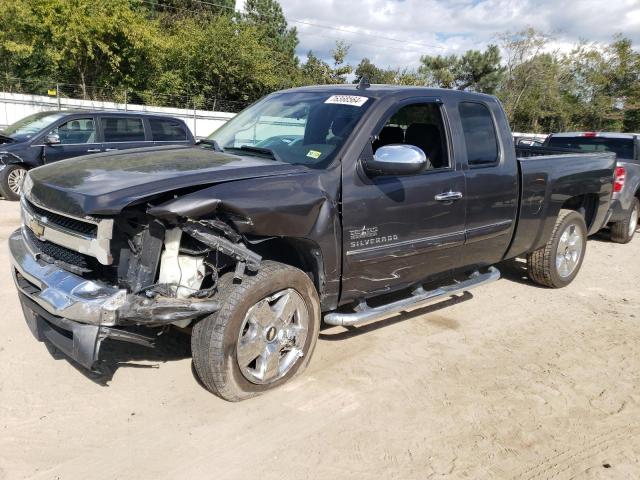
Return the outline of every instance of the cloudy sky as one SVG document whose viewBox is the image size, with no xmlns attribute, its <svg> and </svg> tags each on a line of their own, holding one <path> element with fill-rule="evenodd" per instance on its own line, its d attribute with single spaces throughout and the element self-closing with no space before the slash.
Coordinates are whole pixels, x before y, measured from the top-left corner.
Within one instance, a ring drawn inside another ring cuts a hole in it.
<svg viewBox="0 0 640 480">
<path fill-rule="evenodd" d="M 473 48 L 482 48 L 495 41 L 498 34 L 508 31 L 519 31 L 529 26 L 553 34 L 556 39 L 555 46 L 565 48 L 581 40 L 600 42 L 608 42 L 616 32 L 631 38 L 640 48 L 640 0 L 583 0 L 579 1 L 545 0 L 345 0 L 279 0 L 290 25 L 298 29 L 300 42 L 298 53 L 303 61 L 308 50 L 312 50 L 322 57 L 327 58 L 336 40 L 344 40 L 351 45 L 348 61 L 354 66 L 363 57 L 369 57 L 377 66 L 404 67 L 416 67 L 421 54 L 451 54 Z"/>
</svg>

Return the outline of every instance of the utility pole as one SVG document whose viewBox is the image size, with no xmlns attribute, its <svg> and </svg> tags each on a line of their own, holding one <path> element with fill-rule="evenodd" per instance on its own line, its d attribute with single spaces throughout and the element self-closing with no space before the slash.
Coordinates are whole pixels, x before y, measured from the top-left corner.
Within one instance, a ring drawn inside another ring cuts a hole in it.
<svg viewBox="0 0 640 480">
<path fill-rule="evenodd" d="M 124 108 L 126 112 L 128 109 L 128 89 L 125 88 L 124 95 Z"/>
<path fill-rule="evenodd" d="M 197 121 L 197 117 L 196 104 L 196 100 L 194 97 L 193 101 L 193 105 L 194 109 L 193 116 L 194 125 L 193 132 L 194 138 L 197 136 L 197 132 L 196 134 L 197 128 L 196 129 Z"/>
<path fill-rule="evenodd" d="M 56 93 L 58 110 L 60 111 L 61 109 L 61 103 L 60 92 L 59 83 L 56 83 Z"/>
</svg>

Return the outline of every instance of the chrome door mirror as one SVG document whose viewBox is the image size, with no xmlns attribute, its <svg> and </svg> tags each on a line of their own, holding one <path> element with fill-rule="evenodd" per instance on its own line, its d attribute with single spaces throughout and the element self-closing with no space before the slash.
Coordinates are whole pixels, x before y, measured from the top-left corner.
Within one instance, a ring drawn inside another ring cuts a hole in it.
<svg viewBox="0 0 640 480">
<path fill-rule="evenodd" d="M 401 144 L 389 144 L 381 147 L 377 149 L 373 157 L 365 162 L 365 168 L 367 172 L 373 175 L 408 175 L 420 173 L 430 164 L 423 150 L 413 145 Z"/>
<path fill-rule="evenodd" d="M 47 145 L 54 145 L 59 144 L 61 143 L 59 135 L 50 133 L 51 134 L 46 135 L 44 139 L 44 143 Z"/>
</svg>

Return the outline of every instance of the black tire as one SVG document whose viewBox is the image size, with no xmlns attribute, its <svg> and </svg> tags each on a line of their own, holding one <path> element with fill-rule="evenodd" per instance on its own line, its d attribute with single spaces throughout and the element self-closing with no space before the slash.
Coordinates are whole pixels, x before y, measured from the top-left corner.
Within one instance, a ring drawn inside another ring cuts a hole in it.
<svg viewBox="0 0 640 480">
<path fill-rule="evenodd" d="M 613 242 L 623 244 L 629 243 L 632 239 L 635 233 L 637 226 L 637 220 L 640 213 L 640 201 L 635 197 L 630 209 L 626 212 L 624 220 L 619 221 L 611 224 L 611 233 L 610 237 Z M 633 228 L 632 222 L 634 223 L 636 228 Z M 635 220 L 633 219 L 635 214 Z"/>
<path fill-rule="evenodd" d="M 27 169 L 21 165 L 7 165 L 0 173 L 0 194 L 5 200 L 16 201 L 20 199 L 19 186 L 16 192 L 12 187 L 10 177 L 15 177 L 16 173 L 26 173 Z"/>
<path fill-rule="evenodd" d="M 563 209 L 560 212 L 550 238 L 545 246 L 531 253 L 527 257 L 528 273 L 531 280 L 538 284 L 552 288 L 561 288 L 570 284 L 577 275 L 581 267 L 586 251 L 587 229 L 583 216 L 576 211 Z M 556 265 L 556 256 L 562 235 L 569 226 L 574 226 L 580 231 L 581 245 L 581 250 L 573 271 L 568 275 L 562 277 Z"/>
<path fill-rule="evenodd" d="M 271 261 L 263 261 L 257 274 L 245 274 L 240 282 L 232 282 L 232 275 L 225 275 L 220 280 L 217 297 L 221 304 L 219 311 L 205 318 L 194 325 L 191 339 L 193 363 L 198 376 L 207 389 L 227 401 L 239 401 L 258 395 L 281 385 L 303 371 L 309 362 L 316 344 L 319 331 L 321 315 L 319 299 L 314 284 L 306 274 L 297 268 Z M 254 383 L 245 378 L 241 370 L 236 357 L 238 339 L 247 311 L 258 302 L 284 289 L 293 289 L 302 297 L 309 316 L 307 334 L 302 351 L 303 355 L 290 368 L 285 375 L 270 383 L 264 384 Z"/>
</svg>

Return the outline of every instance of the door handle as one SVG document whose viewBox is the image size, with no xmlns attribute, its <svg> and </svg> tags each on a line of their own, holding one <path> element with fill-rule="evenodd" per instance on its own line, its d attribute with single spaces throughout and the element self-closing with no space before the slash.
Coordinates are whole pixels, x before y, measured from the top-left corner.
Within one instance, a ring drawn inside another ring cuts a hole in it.
<svg viewBox="0 0 640 480">
<path fill-rule="evenodd" d="M 114 151 L 118 150 L 118 148 L 106 148 L 105 151 Z"/>
<path fill-rule="evenodd" d="M 434 199 L 437 201 L 442 202 L 450 202 L 462 199 L 464 195 L 460 192 L 456 192 L 450 191 L 449 192 L 445 192 L 440 194 L 435 195 Z"/>
<path fill-rule="evenodd" d="M 88 148 L 87 153 L 94 153 L 101 152 L 101 149 L 89 149 Z"/>
</svg>

